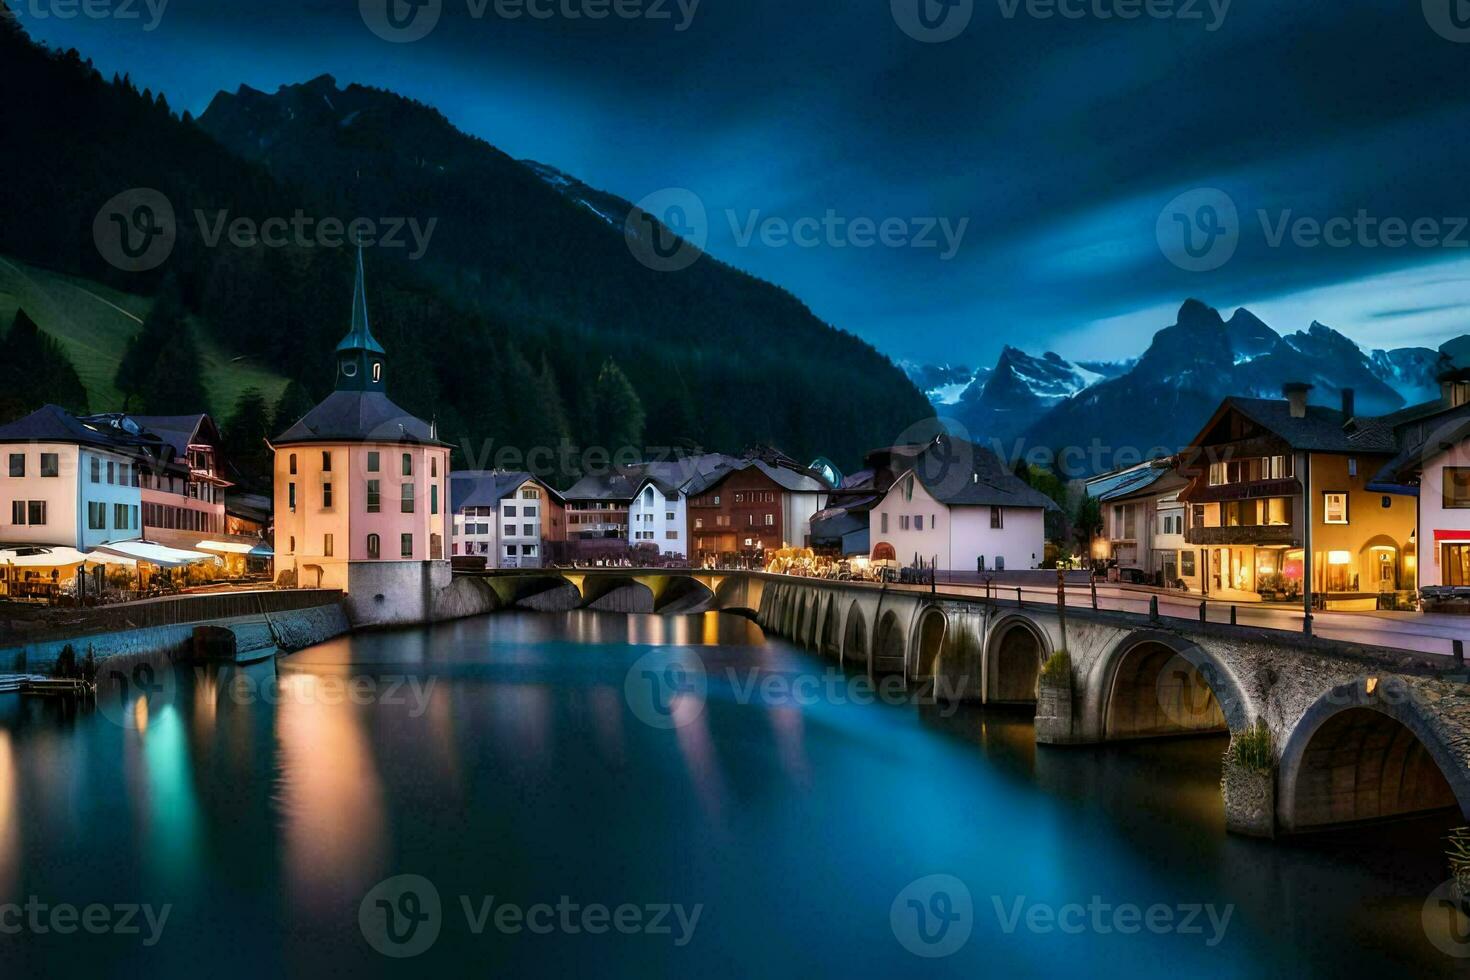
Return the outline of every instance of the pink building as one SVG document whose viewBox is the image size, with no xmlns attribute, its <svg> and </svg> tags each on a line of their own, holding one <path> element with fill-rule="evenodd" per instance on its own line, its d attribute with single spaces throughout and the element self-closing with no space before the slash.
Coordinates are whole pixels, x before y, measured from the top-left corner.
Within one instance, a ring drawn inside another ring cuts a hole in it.
<svg viewBox="0 0 1470 980">
<path fill-rule="evenodd" d="M 379 624 L 428 621 L 435 594 L 451 582 L 447 541 L 450 448 L 438 439 L 433 426 L 395 405 L 384 393 L 386 354 L 369 329 L 361 256 L 359 252 L 351 330 L 336 350 L 336 390 L 274 441 L 275 552 L 277 576 L 292 575 L 299 586 L 343 589 L 348 595 L 348 610 L 355 622 Z"/>
</svg>

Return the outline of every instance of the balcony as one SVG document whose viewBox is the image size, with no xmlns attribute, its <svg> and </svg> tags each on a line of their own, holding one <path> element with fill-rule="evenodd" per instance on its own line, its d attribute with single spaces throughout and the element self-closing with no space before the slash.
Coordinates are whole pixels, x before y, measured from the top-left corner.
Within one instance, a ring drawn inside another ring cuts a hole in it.
<svg viewBox="0 0 1470 980">
<path fill-rule="evenodd" d="M 1189 527 L 1184 534 L 1187 544 L 1207 546 L 1259 546 L 1274 545 L 1301 546 L 1300 541 L 1292 525 L 1246 525 L 1226 527 Z"/>
</svg>

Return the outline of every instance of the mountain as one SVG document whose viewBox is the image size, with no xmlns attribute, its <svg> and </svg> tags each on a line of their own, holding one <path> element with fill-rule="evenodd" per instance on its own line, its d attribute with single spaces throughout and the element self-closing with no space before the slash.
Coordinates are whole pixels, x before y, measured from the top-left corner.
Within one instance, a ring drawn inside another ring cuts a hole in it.
<svg viewBox="0 0 1470 980">
<path fill-rule="evenodd" d="M 1126 373 L 1093 384 L 1056 402 L 1050 410 L 1032 419 L 1022 432 L 1025 442 L 1058 451 L 1071 447 L 1068 471 L 1079 474 L 1097 472 L 1143 458 L 1175 451 L 1193 438 L 1223 398 L 1230 396 L 1280 398 L 1283 383 L 1299 380 L 1314 385 L 1309 399 L 1316 404 L 1340 406 L 1345 389 L 1353 389 L 1358 414 L 1383 414 L 1438 395 L 1435 377 L 1441 353 L 1417 347 L 1367 353 L 1340 333 L 1316 321 L 1303 331 L 1281 336 L 1248 310 L 1237 310 L 1227 322 L 1216 310 L 1193 298 L 1182 305 L 1174 324 L 1156 333 L 1148 349 Z M 1001 414 L 1006 398 L 996 398 L 993 430 L 971 429 L 985 437 L 1005 441 L 1016 431 L 1012 418 L 1019 413 Z M 1037 404 L 1030 391 L 1011 394 L 1012 403 L 1030 411 Z"/>
<path fill-rule="evenodd" d="M 1008 439 L 1022 431 L 1047 411 L 1104 379 L 1103 375 L 1067 361 L 1051 351 L 1036 358 L 1014 347 L 1006 346 L 993 370 L 978 377 L 962 394 L 954 411 L 954 417 L 972 434 L 992 439 Z"/>
<path fill-rule="evenodd" d="M 898 364 L 914 384 L 936 408 L 946 408 L 954 405 L 968 387 L 987 378 L 992 371 L 985 368 L 973 369 L 963 365 L 947 364 L 921 364 L 910 361 L 903 361 Z"/>
<path fill-rule="evenodd" d="M 632 208 L 570 179 L 559 189 L 549 168 L 527 165 L 458 130 L 434 109 L 381 90 L 320 78 L 268 94 L 245 87 L 217 97 L 199 121 L 173 113 L 162 95 L 140 90 L 125 77 L 106 80 L 77 52 L 53 52 L 31 42 L 12 18 L 0 15 L 0 57 L 8 79 L 5 136 L 0 149 L 0 255 L 145 300 L 173 282 L 201 341 L 284 372 L 315 399 L 331 386 L 330 352 L 345 330 L 353 264 L 349 249 L 326 242 L 317 221 L 366 218 L 386 233 L 410 218 L 431 231 L 416 262 L 412 235 L 399 230 L 408 247 L 371 247 L 367 258 L 374 327 L 394 358 L 388 384 L 395 401 L 473 447 L 557 448 L 597 430 L 592 390 L 609 361 L 627 376 L 648 416 L 643 448 L 702 446 L 733 451 L 771 443 L 802 459 L 824 454 L 851 465 L 933 411 L 894 363 L 854 336 L 825 324 L 793 295 L 706 256 L 681 273 L 657 272 L 638 263 L 613 217 Z M 159 269 L 127 273 L 103 260 L 92 226 L 106 202 L 131 188 L 155 188 L 177 214 L 177 240 Z M 293 229 L 278 247 L 211 236 L 219 221 L 291 222 L 298 213 L 310 220 L 304 238 Z"/>
</svg>

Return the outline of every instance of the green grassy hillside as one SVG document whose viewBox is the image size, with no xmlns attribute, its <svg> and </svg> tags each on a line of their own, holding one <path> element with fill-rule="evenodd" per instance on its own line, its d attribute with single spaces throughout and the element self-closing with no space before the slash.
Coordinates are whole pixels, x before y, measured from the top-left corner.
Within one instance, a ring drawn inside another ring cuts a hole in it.
<svg viewBox="0 0 1470 980">
<path fill-rule="evenodd" d="M 87 390 L 90 407 L 95 412 L 120 411 L 124 403 L 113 382 L 128 339 L 140 329 L 152 303 L 151 299 L 120 292 L 87 280 L 50 272 L 0 256 L 0 330 L 9 326 L 18 308 L 24 308 L 39 327 L 61 343 Z M 250 387 L 262 389 L 270 405 L 275 403 L 288 381 L 284 377 L 247 359 L 239 360 L 213 343 L 210 331 L 195 323 L 203 361 L 203 379 L 213 414 L 220 419 L 227 418 L 241 392 Z"/>
</svg>

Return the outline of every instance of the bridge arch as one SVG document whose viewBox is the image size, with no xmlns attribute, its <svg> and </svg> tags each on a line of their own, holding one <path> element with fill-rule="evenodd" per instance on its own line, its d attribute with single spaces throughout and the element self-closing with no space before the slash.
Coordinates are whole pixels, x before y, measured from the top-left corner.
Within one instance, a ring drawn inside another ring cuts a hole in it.
<svg viewBox="0 0 1470 980">
<path fill-rule="evenodd" d="M 650 614 L 655 613 L 655 593 L 650 586 L 635 578 L 620 576 L 588 576 L 583 583 L 584 608 L 596 611 Z"/>
<path fill-rule="evenodd" d="M 841 659 L 844 663 L 855 661 L 866 667 L 868 656 L 868 641 L 866 620 L 858 601 L 854 599 L 848 609 L 841 651 Z"/>
<path fill-rule="evenodd" d="M 838 599 L 835 593 L 828 593 L 825 602 L 825 610 L 822 616 L 817 645 L 818 651 L 824 655 L 841 657 L 841 637 L 839 632 L 840 620 L 838 613 Z"/>
<path fill-rule="evenodd" d="M 1320 829 L 1455 807 L 1470 818 L 1470 776 L 1465 759 L 1450 747 L 1437 729 L 1428 723 L 1424 708 L 1412 698 L 1404 682 L 1394 677 L 1379 683 L 1364 677 L 1337 687 L 1314 703 L 1297 723 L 1281 753 L 1278 782 L 1280 796 L 1278 811 L 1281 825 L 1287 832 Z"/>
<path fill-rule="evenodd" d="M 951 631 L 949 618 L 944 609 L 936 605 L 925 606 L 916 618 L 917 627 L 914 638 L 910 645 L 914 652 L 912 676 L 916 679 L 927 679 L 935 676 L 936 666 L 951 639 Z"/>
<path fill-rule="evenodd" d="M 1092 699 L 1101 715 L 1097 729 L 1105 741 L 1244 730 L 1250 720 L 1240 684 L 1217 657 L 1193 643 L 1163 631 L 1145 630 L 1125 635 L 1101 661 L 1095 671 L 1097 696 Z"/>
<path fill-rule="evenodd" d="M 1044 630 L 1028 617 L 1016 613 L 1001 619 L 992 627 L 986 645 L 983 663 L 985 702 L 996 704 L 1034 704 L 1037 699 L 1038 684 L 1041 668 L 1051 652 L 1051 645 Z"/>
<path fill-rule="evenodd" d="M 907 654 L 906 631 L 896 610 L 890 609 L 882 615 L 874 635 L 874 641 L 871 649 L 870 668 L 873 673 L 881 672 L 901 673 L 908 660 Z"/>
</svg>

